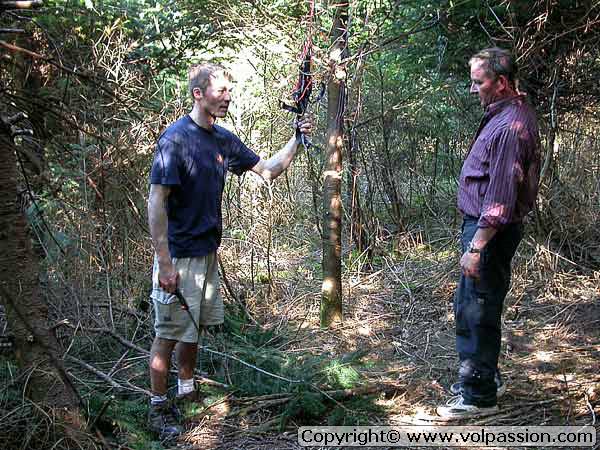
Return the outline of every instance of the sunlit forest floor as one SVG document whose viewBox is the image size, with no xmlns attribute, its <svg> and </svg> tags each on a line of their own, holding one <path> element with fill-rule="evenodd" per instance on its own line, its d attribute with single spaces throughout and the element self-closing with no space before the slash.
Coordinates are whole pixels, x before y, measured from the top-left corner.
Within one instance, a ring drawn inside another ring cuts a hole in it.
<svg viewBox="0 0 600 450">
<path fill-rule="evenodd" d="M 343 251 L 344 323 L 329 329 L 319 328 L 321 264 L 320 241 L 302 237 L 306 231 L 287 228 L 288 236 L 276 236 L 267 259 L 262 246 L 240 239 L 226 238 L 221 252 L 227 283 L 223 283 L 227 311 L 225 325 L 205 336 L 198 371 L 203 401 L 182 407 L 186 432 L 173 444 L 161 443 L 146 430 L 149 346 L 151 342 L 153 314 L 136 303 L 147 296 L 146 261 L 139 261 L 139 287 L 109 312 L 104 291 L 81 286 L 76 311 L 73 306 L 73 290 L 61 292 L 61 283 L 50 283 L 47 292 L 57 317 L 70 317 L 71 329 L 63 319 L 57 332 L 67 347 L 69 369 L 86 405 L 93 448 L 250 450 L 299 449 L 297 427 L 325 425 L 442 425 L 434 409 L 450 397 L 448 388 L 457 378 L 452 301 L 459 274 L 458 233 L 445 226 L 436 233 L 406 232 L 400 238 L 388 236 L 379 243 L 370 263 L 365 254 Z M 521 244 L 515 260 L 512 286 L 505 303 L 500 367 L 508 387 L 496 415 L 453 425 L 595 425 L 597 430 L 600 405 L 600 271 L 585 268 L 554 249 L 556 244 L 534 240 L 530 231 Z M 2 359 L 0 399 L 4 448 L 49 448 L 63 441 L 53 419 L 21 395 L 27 380 Z M 169 386 L 176 386 L 174 372 Z"/>
<path fill-rule="evenodd" d="M 312 410 L 305 403 L 297 412 L 289 409 L 290 402 L 303 401 L 292 383 L 288 394 L 252 396 L 231 392 L 188 416 L 188 429 L 178 445 L 193 448 L 234 449 L 301 449 L 297 442 L 297 427 L 305 425 L 405 425 L 436 424 L 435 407 L 449 398 L 448 386 L 455 381 L 457 359 L 454 347 L 453 295 L 458 277 L 458 257 L 453 238 L 425 244 L 417 234 L 396 243 L 393 254 L 376 256 L 374 267 L 366 268 L 358 257 L 345 268 L 344 291 L 344 323 L 334 329 L 320 330 L 318 283 L 304 272 L 318 255 L 306 256 L 300 249 L 275 256 L 277 270 L 285 274 L 272 286 L 268 302 L 261 298 L 248 299 L 247 306 L 259 321 L 275 331 L 278 351 L 283 351 L 296 363 L 309 355 L 337 361 L 338 367 L 328 366 L 328 380 L 337 377 L 338 386 L 347 390 L 320 396 Z M 457 424 L 466 425 L 598 425 L 597 416 L 600 411 L 600 271 L 586 271 L 531 238 L 525 238 L 515 259 L 512 288 L 505 302 L 502 349 L 500 367 L 508 387 L 507 393 L 500 401 L 500 414 Z M 220 371 L 231 370 L 226 362 Z"/>
</svg>

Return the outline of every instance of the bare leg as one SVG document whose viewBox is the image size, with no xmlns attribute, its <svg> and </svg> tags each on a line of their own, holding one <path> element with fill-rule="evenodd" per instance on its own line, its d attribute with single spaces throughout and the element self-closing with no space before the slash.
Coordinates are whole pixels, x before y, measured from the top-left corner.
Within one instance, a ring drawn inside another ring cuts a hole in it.
<svg viewBox="0 0 600 450">
<path fill-rule="evenodd" d="M 156 395 L 166 395 L 167 391 L 167 377 L 170 366 L 171 354 L 177 341 L 155 337 L 151 350 L 150 359 L 150 376 L 152 393 Z"/>
<path fill-rule="evenodd" d="M 193 378 L 194 370 L 196 366 L 197 356 L 197 343 L 191 343 L 179 342 L 175 348 L 178 367 L 178 375 L 179 379 L 189 380 Z"/>
</svg>

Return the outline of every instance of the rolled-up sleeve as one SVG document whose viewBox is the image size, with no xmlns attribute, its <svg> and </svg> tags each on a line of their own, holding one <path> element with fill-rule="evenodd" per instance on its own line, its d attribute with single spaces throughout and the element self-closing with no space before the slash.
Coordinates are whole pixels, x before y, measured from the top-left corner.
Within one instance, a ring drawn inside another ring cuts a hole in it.
<svg viewBox="0 0 600 450">
<path fill-rule="evenodd" d="M 500 229 L 511 222 L 516 206 L 519 185 L 523 180 L 523 167 L 520 159 L 522 143 L 519 138 L 518 132 L 510 126 L 496 133 L 490 143 L 489 154 L 489 184 L 486 190 L 479 220 L 478 227 L 483 228 L 490 227 Z"/>
</svg>

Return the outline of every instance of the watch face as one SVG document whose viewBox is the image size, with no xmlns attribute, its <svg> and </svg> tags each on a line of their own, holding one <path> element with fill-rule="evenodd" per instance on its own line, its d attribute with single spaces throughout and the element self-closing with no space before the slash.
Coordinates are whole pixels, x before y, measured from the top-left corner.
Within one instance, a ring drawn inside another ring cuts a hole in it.
<svg viewBox="0 0 600 450">
<path fill-rule="evenodd" d="M 481 250 L 477 248 L 474 247 L 472 243 L 470 243 L 468 248 L 468 252 L 471 253 L 477 253 L 477 254 L 481 252 Z"/>
</svg>

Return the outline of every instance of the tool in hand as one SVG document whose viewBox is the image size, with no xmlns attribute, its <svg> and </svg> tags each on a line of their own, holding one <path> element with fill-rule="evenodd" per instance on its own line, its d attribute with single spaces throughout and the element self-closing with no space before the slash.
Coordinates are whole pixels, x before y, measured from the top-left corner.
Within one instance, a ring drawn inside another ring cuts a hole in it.
<svg viewBox="0 0 600 450">
<path fill-rule="evenodd" d="M 189 305 L 180 290 L 177 288 L 173 294 L 174 294 L 181 306 L 188 314 L 192 322 L 199 334 L 200 334 L 200 329 L 198 324 L 194 318 L 190 310 Z"/>
</svg>

